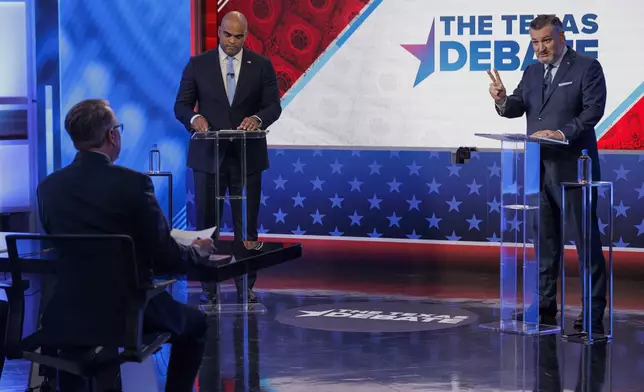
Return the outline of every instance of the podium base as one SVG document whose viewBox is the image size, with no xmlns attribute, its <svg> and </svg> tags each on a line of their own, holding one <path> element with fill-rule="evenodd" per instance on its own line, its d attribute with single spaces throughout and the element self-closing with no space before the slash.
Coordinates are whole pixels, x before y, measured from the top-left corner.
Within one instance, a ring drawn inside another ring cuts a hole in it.
<svg viewBox="0 0 644 392">
<path fill-rule="evenodd" d="M 612 336 L 610 335 L 594 333 L 590 336 L 587 332 L 580 332 L 582 333 L 562 334 L 562 340 L 573 343 L 579 343 L 583 344 L 590 345 L 597 343 L 610 343 L 612 340 Z"/>
<path fill-rule="evenodd" d="M 268 312 L 267 308 L 263 304 L 259 303 L 249 303 L 247 304 L 227 304 L 199 305 L 198 307 L 200 311 L 207 315 L 224 315 L 247 314 L 264 314 Z"/>
<path fill-rule="evenodd" d="M 508 320 L 510 321 L 501 321 L 479 325 L 480 328 L 491 330 L 497 332 L 508 333 L 529 336 L 538 336 L 554 334 L 560 332 L 561 328 L 557 326 L 533 323 L 521 322 L 523 321 Z"/>
</svg>

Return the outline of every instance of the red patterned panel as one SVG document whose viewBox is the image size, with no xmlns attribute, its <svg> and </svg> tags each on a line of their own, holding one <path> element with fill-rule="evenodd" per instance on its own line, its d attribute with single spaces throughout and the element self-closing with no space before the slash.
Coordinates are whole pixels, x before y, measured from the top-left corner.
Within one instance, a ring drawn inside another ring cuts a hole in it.
<svg viewBox="0 0 644 392">
<path fill-rule="evenodd" d="M 211 14 L 210 21 L 214 15 L 220 24 L 221 17 L 231 11 L 239 11 L 247 17 L 249 25 L 249 34 L 246 45 L 250 49 L 270 58 L 276 70 L 281 94 L 285 93 L 302 75 L 356 15 L 362 10 L 369 0 L 230 0 L 218 14 L 212 12 L 212 8 L 207 8 Z M 209 23 L 206 28 L 206 50 L 217 47 L 217 27 Z M 215 4 L 217 0 L 205 0 Z"/>
<path fill-rule="evenodd" d="M 281 21 L 275 32 L 276 42 L 280 49 L 280 54 L 301 69 L 306 69 L 316 60 L 320 52 L 317 50 L 321 41 L 321 32 L 312 25 L 294 13 L 288 13 Z"/>
<path fill-rule="evenodd" d="M 598 142 L 599 149 L 616 150 L 644 150 L 644 98 L 640 98 L 640 100 L 625 113 L 606 133 Z"/>
<path fill-rule="evenodd" d="M 276 72 L 281 96 L 282 95 L 291 88 L 291 87 L 300 77 L 304 72 L 300 69 L 299 69 L 276 53 L 269 53 L 268 56 L 271 60 Z"/>
<path fill-rule="evenodd" d="M 262 40 L 256 36 L 251 32 L 249 32 L 245 43 L 245 47 L 247 47 L 251 50 L 257 53 L 264 53 L 264 44 Z"/>
<path fill-rule="evenodd" d="M 262 39 L 270 38 L 276 26 L 280 21 L 286 0 L 230 0 L 219 15 L 221 19 L 227 12 L 234 11 L 238 11 L 245 15 L 249 22 L 249 30 Z"/>
<path fill-rule="evenodd" d="M 328 29 L 332 14 L 338 2 L 337 0 L 303 0 L 294 2 L 293 11 L 299 15 L 321 31 Z"/>
<path fill-rule="evenodd" d="M 358 0 L 340 0 L 332 16 L 331 24 L 330 25 L 323 35 L 324 39 L 321 46 L 325 48 L 332 42 L 361 11 L 368 1 Z"/>
</svg>

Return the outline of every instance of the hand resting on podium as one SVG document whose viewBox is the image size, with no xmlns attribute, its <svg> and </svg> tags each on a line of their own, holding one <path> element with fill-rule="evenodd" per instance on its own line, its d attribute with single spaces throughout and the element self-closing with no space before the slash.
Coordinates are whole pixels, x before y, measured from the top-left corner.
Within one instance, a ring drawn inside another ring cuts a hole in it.
<svg viewBox="0 0 644 392">
<path fill-rule="evenodd" d="M 560 141 L 564 141 L 565 140 L 565 136 L 564 135 L 561 131 L 545 130 L 540 130 L 530 135 L 532 136 L 542 138 L 551 139 Z"/>
</svg>

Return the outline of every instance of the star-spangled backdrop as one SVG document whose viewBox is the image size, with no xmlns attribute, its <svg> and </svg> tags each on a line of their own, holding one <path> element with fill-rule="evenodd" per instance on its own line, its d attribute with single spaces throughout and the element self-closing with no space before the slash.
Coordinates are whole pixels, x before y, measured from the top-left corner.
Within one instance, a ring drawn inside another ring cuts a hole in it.
<svg viewBox="0 0 644 392">
<path fill-rule="evenodd" d="M 489 152 L 475 153 L 471 162 L 461 165 L 452 165 L 450 152 L 412 151 L 290 150 L 270 151 L 271 168 L 264 173 L 262 197 L 259 220 L 261 233 L 376 238 L 498 242 L 501 237 L 500 226 L 500 178 L 501 168 L 500 153 Z M 644 220 L 637 206 L 644 195 L 644 155 L 601 154 L 602 180 L 614 182 L 614 245 L 620 247 L 644 247 Z M 607 187 L 599 192 L 598 215 L 603 244 L 608 245 L 609 195 Z M 194 228 L 194 193 L 191 175 L 187 175 L 187 228 Z M 525 225 L 520 218 L 508 218 L 505 229 L 521 234 Z M 226 206 L 222 231 L 232 231 L 232 222 L 229 207 Z M 567 242 L 575 240 L 570 235 Z"/>
</svg>

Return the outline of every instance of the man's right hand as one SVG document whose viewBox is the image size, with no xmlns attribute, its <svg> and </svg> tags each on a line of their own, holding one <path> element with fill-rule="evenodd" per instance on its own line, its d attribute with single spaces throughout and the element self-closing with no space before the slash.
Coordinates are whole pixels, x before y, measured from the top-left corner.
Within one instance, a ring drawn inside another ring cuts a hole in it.
<svg viewBox="0 0 644 392">
<path fill-rule="evenodd" d="M 197 239 L 193 240 L 192 245 L 197 247 L 199 254 L 203 256 L 204 257 L 208 256 L 212 254 L 216 251 L 213 240 L 209 238 L 205 239 Z"/>
<path fill-rule="evenodd" d="M 495 69 L 491 70 L 493 71 L 488 70 L 487 73 L 491 80 L 489 88 L 489 92 L 490 94 L 497 104 L 501 104 L 505 100 L 507 96 L 505 87 L 503 83 L 497 70 Z M 495 73 L 493 75 L 492 71 Z"/>
<path fill-rule="evenodd" d="M 206 132 L 208 131 L 210 127 L 207 121 L 204 116 L 198 115 L 194 120 L 192 124 L 192 128 L 196 130 L 198 132 Z"/>
</svg>

